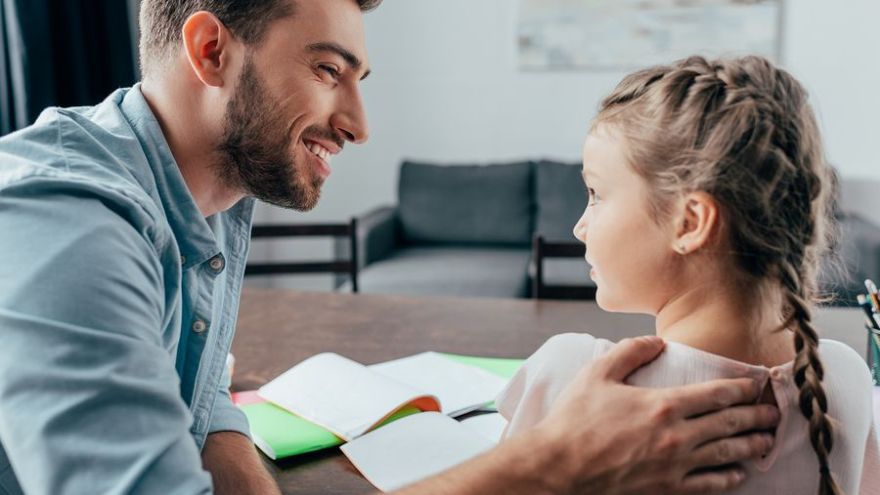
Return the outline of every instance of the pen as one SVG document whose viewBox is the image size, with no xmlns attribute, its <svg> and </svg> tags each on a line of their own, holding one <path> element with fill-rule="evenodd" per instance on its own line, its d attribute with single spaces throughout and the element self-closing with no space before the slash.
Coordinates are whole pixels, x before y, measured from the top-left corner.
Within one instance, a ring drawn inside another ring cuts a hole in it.
<svg viewBox="0 0 880 495">
<path fill-rule="evenodd" d="M 864 283 L 868 291 L 868 298 L 870 299 L 871 305 L 875 314 L 880 314 L 880 297 L 878 297 L 878 291 L 876 286 L 871 279 L 866 279 Z"/>
<path fill-rule="evenodd" d="M 858 295 L 857 300 L 865 312 L 872 324 L 867 328 L 869 335 L 869 343 L 873 342 L 874 348 L 869 350 L 870 358 L 872 362 L 872 373 L 875 385 L 880 385 L 880 301 L 878 298 L 877 288 L 871 279 L 865 279 L 865 285 L 868 291 L 868 297 Z"/>
<path fill-rule="evenodd" d="M 857 294 L 857 301 L 859 305 L 863 310 L 865 312 L 867 325 L 872 328 L 880 330 L 876 321 L 875 321 L 873 312 L 871 309 L 871 305 L 865 296 L 861 294 Z"/>
<path fill-rule="evenodd" d="M 868 332 L 868 348 L 869 361 L 872 365 L 874 380 L 875 385 L 880 385 L 880 321 L 876 318 L 877 314 L 872 311 L 871 304 L 864 295 L 859 294 L 857 297 L 858 304 L 862 308 L 866 315 L 866 328 Z"/>
</svg>

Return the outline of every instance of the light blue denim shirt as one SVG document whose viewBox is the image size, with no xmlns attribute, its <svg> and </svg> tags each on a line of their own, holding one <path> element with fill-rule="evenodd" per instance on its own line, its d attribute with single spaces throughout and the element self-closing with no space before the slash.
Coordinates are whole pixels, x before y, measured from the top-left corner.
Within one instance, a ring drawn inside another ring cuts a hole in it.
<svg viewBox="0 0 880 495">
<path fill-rule="evenodd" d="M 225 361 L 233 335 L 255 201 L 247 198 L 225 212 L 203 218 L 188 190 L 157 122 L 138 87 L 115 92 L 96 107 L 45 110 L 34 125 L 0 139 L 0 493 L 56 494 L 115 493 L 209 493 L 212 488 L 210 476 L 202 467 L 200 451 L 209 433 L 227 430 L 248 434 L 247 419 L 230 401 Z"/>
</svg>

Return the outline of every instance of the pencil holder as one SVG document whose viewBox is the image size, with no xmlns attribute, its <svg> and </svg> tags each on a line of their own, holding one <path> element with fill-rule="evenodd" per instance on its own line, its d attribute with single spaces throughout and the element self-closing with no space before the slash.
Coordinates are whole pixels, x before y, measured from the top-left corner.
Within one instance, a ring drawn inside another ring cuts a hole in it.
<svg viewBox="0 0 880 495">
<path fill-rule="evenodd" d="M 880 386 L 880 331 L 871 327 L 866 326 L 868 333 L 868 347 L 869 365 L 873 380 L 874 386 Z"/>
</svg>

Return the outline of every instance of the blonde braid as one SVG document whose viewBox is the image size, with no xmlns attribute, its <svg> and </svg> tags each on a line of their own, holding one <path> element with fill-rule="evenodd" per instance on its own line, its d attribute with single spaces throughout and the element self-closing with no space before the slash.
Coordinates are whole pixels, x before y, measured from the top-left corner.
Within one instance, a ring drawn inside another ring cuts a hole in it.
<svg viewBox="0 0 880 495">
<path fill-rule="evenodd" d="M 791 263 L 786 262 L 780 269 L 780 278 L 787 292 L 787 303 L 791 312 L 789 322 L 794 332 L 794 341 L 796 353 L 794 364 L 794 379 L 799 391 L 799 405 L 802 413 L 809 423 L 811 444 L 818 458 L 820 476 L 819 495 L 840 495 L 842 492 L 830 471 L 829 458 L 833 445 L 834 430 L 827 414 L 827 401 L 822 382 L 824 375 L 824 370 L 818 354 L 818 335 L 811 321 L 811 311 L 805 296 L 798 272 Z"/>
<path fill-rule="evenodd" d="M 819 495 L 840 495 L 841 491 L 831 473 L 830 460 L 834 434 L 822 381 L 824 372 L 818 349 L 818 335 L 812 323 L 810 304 L 817 299 L 816 278 L 819 257 L 826 255 L 835 233 L 833 218 L 834 173 L 824 158 L 818 128 L 803 87 L 789 74 L 759 57 L 709 61 L 698 56 L 666 66 L 652 67 L 627 76 L 603 102 L 593 126 L 611 125 L 627 139 L 627 163 L 650 185 L 652 211 L 660 220 L 677 198 L 687 191 L 706 191 L 720 204 L 730 255 L 734 257 L 741 281 L 782 291 L 784 327 L 792 329 L 796 354 L 793 371 L 801 412 L 808 421 L 810 441 L 818 459 L 820 478 Z"/>
</svg>

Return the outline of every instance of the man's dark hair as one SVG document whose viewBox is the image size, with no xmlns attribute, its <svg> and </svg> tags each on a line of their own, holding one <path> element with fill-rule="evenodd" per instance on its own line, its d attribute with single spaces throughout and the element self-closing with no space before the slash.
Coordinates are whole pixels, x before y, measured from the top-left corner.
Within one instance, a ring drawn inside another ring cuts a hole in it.
<svg viewBox="0 0 880 495">
<path fill-rule="evenodd" d="M 140 29 L 140 41 L 139 45 L 141 74 L 146 75 L 154 67 L 159 64 L 169 47 L 180 42 L 182 27 L 189 16 L 198 11 L 207 11 L 212 13 L 237 37 L 247 44 L 258 44 L 262 39 L 269 25 L 276 20 L 296 13 L 296 0 L 142 0 L 139 19 Z M 366 12 L 377 7 L 383 0 L 354 0 L 359 6 L 362 12 Z"/>
</svg>

